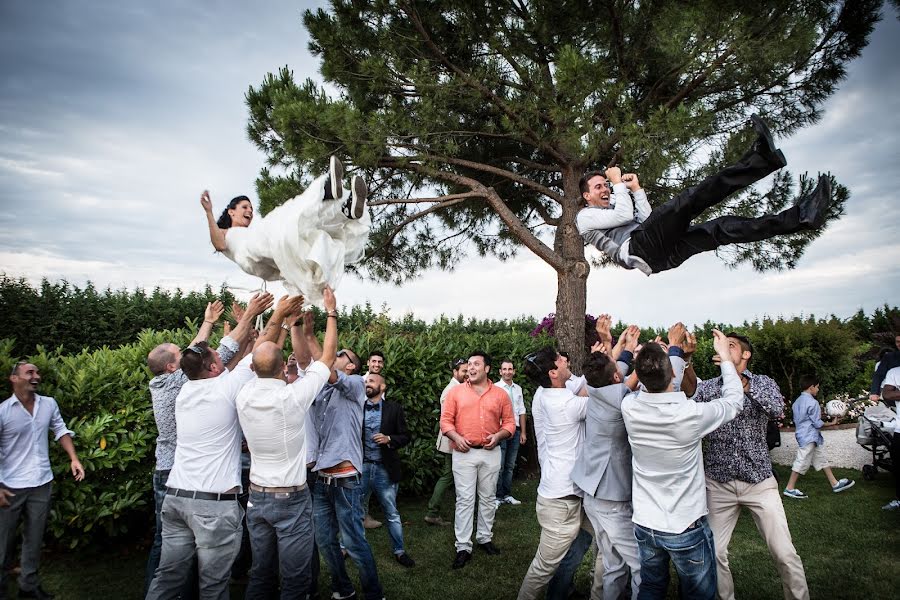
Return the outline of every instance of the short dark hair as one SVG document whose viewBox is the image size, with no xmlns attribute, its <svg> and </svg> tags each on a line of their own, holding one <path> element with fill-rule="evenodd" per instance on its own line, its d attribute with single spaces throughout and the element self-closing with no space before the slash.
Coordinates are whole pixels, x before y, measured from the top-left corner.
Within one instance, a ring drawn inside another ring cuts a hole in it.
<svg viewBox="0 0 900 600">
<path fill-rule="evenodd" d="M 801 390 L 806 390 L 820 383 L 820 378 L 815 374 L 805 374 L 800 377 L 799 383 Z"/>
<path fill-rule="evenodd" d="M 606 179 L 605 173 L 600 171 L 594 170 L 586 173 L 580 178 L 579 182 L 579 186 L 580 194 L 588 193 L 589 187 L 588 183 L 593 177 L 600 176 Z"/>
<path fill-rule="evenodd" d="M 604 352 L 594 352 L 589 355 L 586 360 L 583 367 L 583 373 L 587 382 L 591 387 L 596 388 L 605 387 L 614 383 L 614 377 L 617 370 L 616 364 Z"/>
<path fill-rule="evenodd" d="M 232 199 L 223 211 L 217 221 L 217 226 L 221 229 L 229 229 L 232 225 L 232 221 L 231 217 L 228 213 L 228 210 L 235 209 L 240 202 L 245 201 L 250 202 L 250 200 L 247 196 L 241 195 Z"/>
<path fill-rule="evenodd" d="M 508 363 L 514 368 L 515 368 L 515 364 L 511 359 L 507 358 L 504 358 L 498 361 L 501 367 L 502 368 L 503 363 Z"/>
<path fill-rule="evenodd" d="M 28 361 L 20 360 L 13 364 L 11 371 L 10 377 L 14 376 L 18 376 L 18 373 L 21 367 L 25 365 L 30 364 Z"/>
<path fill-rule="evenodd" d="M 747 361 L 748 367 L 752 360 L 753 350 L 752 343 L 748 337 L 737 333 L 733 331 L 726 333 L 726 338 L 732 338 L 738 340 L 740 344 L 743 351 L 748 351 L 751 353 L 751 357 Z"/>
<path fill-rule="evenodd" d="M 552 387 L 552 382 L 549 376 L 549 371 L 557 368 L 556 363 L 556 359 L 559 354 L 553 346 L 546 346 L 524 357 L 524 363 L 523 372 L 532 384 L 538 386 L 546 388 Z"/>
<path fill-rule="evenodd" d="M 479 349 L 477 349 L 469 353 L 469 357 L 479 356 L 482 357 L 486 367 L 492 366 L 492 361 L 491 356 L 484 351 Z"/>
<path fill-rule="evenodd" d="M 180 363 L 180 367 L 189 380 L 195 380 L 200 379 L 203 372 L 208 371 L 211 365 L 215 363 L 215 356 L 207 342 L 203 341 L 188 347 L 182 351 L 182 357 Z"/>
<path fill-rule="evenodd" d="M 635 360 L 635 368 L 638 378 L 650 393 L 658 393 L 666 391 L 673 377 L 672 367 L 666 351 L 658 344 L 654 342 L 648 342 L 642 347 Z"/>
<path fill-rule="evenodd" d="M 379 356 L 383 361 L 385 357 L 382 351 L 378 350 L 374 350 L 369 353 L 369 358 L 373 357 L 374 356 Z"/>
</svg>

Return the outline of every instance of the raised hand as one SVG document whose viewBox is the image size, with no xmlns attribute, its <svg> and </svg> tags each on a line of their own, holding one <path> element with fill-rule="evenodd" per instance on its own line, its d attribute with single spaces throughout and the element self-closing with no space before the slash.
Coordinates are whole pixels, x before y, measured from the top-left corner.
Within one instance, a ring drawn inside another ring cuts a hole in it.
<svg viewBox="0 0 900 600">
<path fill-rule="evenodd" d="M 636 192 L 641 188 L 637 174 L 633 173 L 627 173 L 622 176 L 622 183 L 623 181 L 631 192 Z"/>
<path fill-rule="evenodd" d="M 731 362 L 730 347 L 728 338 L 726 337 L 724 333 L 717 329 L 713 329 L 714 347 L 718 359 L 717 363 Z"/>
<path fill-rule="evenodd" d="M 204 190 L 201 195 L 200 203 L 202 208 L 207 212 L 212 213 L 212 205 L 210 197 L 208 190 Z"/>
<path fill-rule="evenodd" d="M 204 315 L 204 320 L 213 323 L 217 322 L 221 317 L 224 312 L 224 304 L 219 300 L 207 304 Z"/>
<path fill-rule="evenodd" d="M 309 336 L 315 335 L 314 327 L 315 317 L 312 311 L 306 311 L 302 316 L 303 331 L 304 335 Z"/>
<path fill-rule="evenodd" d="M 265 292 L 261 292 L 254 295 L 249 302 L 245 311 L 244 316 L 255 317 L 261 314 L 273 306 L 274 302 L 274 297 L 271 293 Z"/>
<path fill-rule="evenodd" d="M 612 184 L 616 184 L 622 182 L 622 177 L 621 168 L 613 166 L 606 169 L 605 171 L 605 175 L 608 181 Z"/>
<path fill-rule="evenodd" d="M 286 295 L 279 299 L 274 312 L 282 318 L 288 315 L 299 313 L 299 309 L 302 307 L 303 297 L 302 295 L 290 296 Z"/>
<path fill-rule="evenodd" d="M 596 323 L 595 329 L 599 339 L 604 341 L 612 339 L 610 328 L 611 326 L 611 315 L 604 313 L 598 316 Z"/>
<path fill-rule="evenodd" d="M 697 345 L 696 338 L 694 334 L 686 331 L 685 335 L 685 339 L 682 346 L 681 346 L 684 353 L 685 357 L 689 360 L 696 350 Z"/>
<path fill-rule="evenodd" d="M 331 287 L 326 285 L 323 291 L 323 300 L 326 311 L 331 312 L 336 311 L 336 298 Z"/>
<path fill-rule="evenodd" d="M 607 346 L 601 341 L 599 341 L 594 343 L 591 347 L 591 353 L 607 353 Z"/>
<path fill-rule="evenodd" d="M 231 308 L 231 312 L 233 317 L 235 321 L 239 321 L 243 318 L 244 312 L 244 307 L 240 303 L 235 300 L 232 304 Z"/>
<path fill-rule="evenodd" d="M 623 334 L 625 337 L 624 345 L 625 349 L 633 353 L 636 353 L 639 345 L 640 328 L 633 324 L 627 327 Z"/>
<path fill-rule="evenodd" d="M 670 327 L 667 334 L 668 346 L 673 346 L 682 347 L 687 331 L 683 323 L 677 322 Z"/>
<path fill-rule="evenodd" d="M 658 336 L 652 341 L 662 347 L 664 351 L 668 352 L 668 344 L 663 341 L 661 337 L 662 336 Z"/>
</svg>

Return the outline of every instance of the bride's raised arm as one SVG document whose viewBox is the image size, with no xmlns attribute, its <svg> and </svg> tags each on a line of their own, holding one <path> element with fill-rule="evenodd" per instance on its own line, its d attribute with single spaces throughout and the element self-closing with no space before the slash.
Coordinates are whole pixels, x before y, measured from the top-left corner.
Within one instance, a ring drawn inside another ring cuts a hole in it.
<svg viewBox="0 0 900 600">
<path fill-rule="evenodd" d="M 211 243 L 217 251 L 224 251 L 226 248 L 225 231 L 220 229 L 213 214 L 211 201 L 208 190 L 204 190 L 201 196 L 200 202 L 206 214 L 208 224 L 210 239 Z"/>
</svg>

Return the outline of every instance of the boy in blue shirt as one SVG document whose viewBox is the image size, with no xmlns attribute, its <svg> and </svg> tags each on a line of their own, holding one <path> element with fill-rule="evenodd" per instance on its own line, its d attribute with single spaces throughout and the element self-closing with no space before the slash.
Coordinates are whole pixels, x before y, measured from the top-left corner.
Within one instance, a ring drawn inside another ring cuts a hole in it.
<svg viewBox="0 0 900 600">
<path fill-rule="evenodd" d="M 803 375 L 800 380 L 800 387 L 804 390 L 794 402 L 792 408 L 798 449 L 789 480 L 783 494 L 788 497 L 805 500 L 808 496 L 795 487 L 799 476 L 805 474 L 810 466 L 824 471 L 832 487 L 833 492 L 838 493 L 848 489 L 856 482 L 845 478 L 838 480 L 834 477 L 823 449 L 824 440 L 820 430 L 824 424 L 821 418 L 821 408 L 815 397 L 819 391 L 819 378 L 814 375 Z"/>
</svg>

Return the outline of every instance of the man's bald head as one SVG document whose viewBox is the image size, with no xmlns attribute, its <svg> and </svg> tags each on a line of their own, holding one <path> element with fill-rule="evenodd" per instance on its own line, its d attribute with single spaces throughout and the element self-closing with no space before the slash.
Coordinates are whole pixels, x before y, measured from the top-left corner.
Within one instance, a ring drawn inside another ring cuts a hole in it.
<svg viewBox="0 0 900 600">
<path fill-rule="evenodd" d="M 147 364 L 153 375 L 156 376 L 177 370 L 181 357 L 180 350 L 178 346 L 172 343 L 163 343 L 151 350 L 147 358 Z"/>
<path fill-rule="evenodd" d="M 259 378 L 275 378 L 283 376 L 283 357 L 281 348 L 273 342 L 264 342 L 254 349 L 252 363 L 253 369 Z"/>
</svg>

